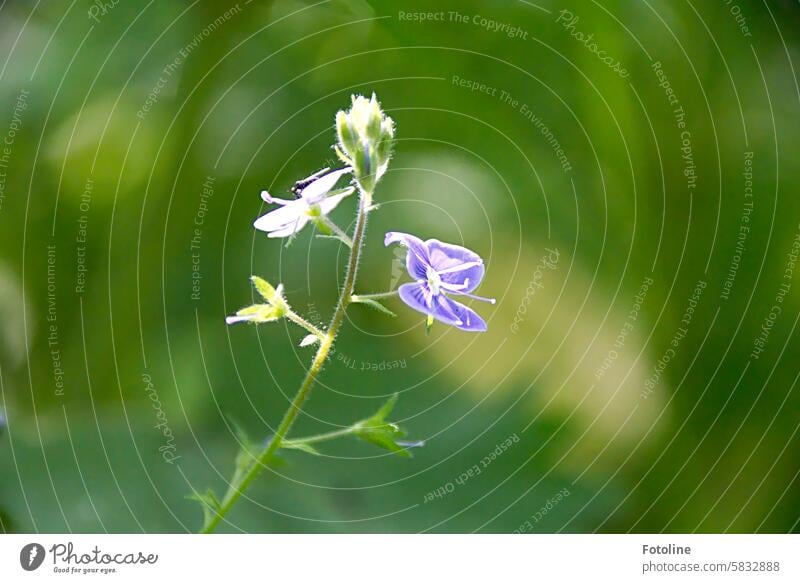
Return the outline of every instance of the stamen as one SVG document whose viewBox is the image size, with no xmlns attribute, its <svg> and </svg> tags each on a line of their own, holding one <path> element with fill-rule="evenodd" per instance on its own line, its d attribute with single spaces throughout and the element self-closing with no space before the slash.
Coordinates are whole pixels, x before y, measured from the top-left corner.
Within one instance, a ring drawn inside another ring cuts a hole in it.
<svg viewBox="0 0 800 583">
<path fill-rule="evenodd" d="M 439 274 L 446 274 L 453 273 L 474 267 L 482 265 L 484 263 L 481 261 L 473 261 L 464 263 L 448 268 L 441 270 L 437 270 Z"/>
<path fill-rule="evenodd" d="M 488 298 L 469 293 L 459 291 L 455 290 L 452 290 L 452 294 L 453 293 L 457 295 L 461 295 L 477 300 L 486 302 L 492 304 L 496 304 L 496 298 Z"/>
<path fill-rule="evenodd" d="M 441 283 L 441 287 L 449 291 L 457 292 L 466 288 L 469 286 L 469 281 L 467 278 L 464 283 L 460 284 L 455 284 L 444 282 Z"/>
</svg>

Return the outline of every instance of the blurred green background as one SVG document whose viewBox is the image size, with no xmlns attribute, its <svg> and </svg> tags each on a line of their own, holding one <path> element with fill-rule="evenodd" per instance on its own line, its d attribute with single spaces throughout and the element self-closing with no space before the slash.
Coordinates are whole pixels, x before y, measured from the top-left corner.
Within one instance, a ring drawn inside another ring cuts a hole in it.
<svg viewBox="0 0 800 583">
<path fill-rule="evenodd" d="M 0 412 L 0 531 L 185 532 L 200 528 L 200 507 L 185 498 L 193 488 L 223 490 L 236 452 L 235 426 L 266 440 L 285 409 L 313 352 L 297 347 L 303 332 L 285 325 L 225 327 L 224 316 L 251 302 L 250 273 L 284 285 L 291 303 L 319 323 L 330 317 L 346 259 L 340 246 L 306 231 L 288 248 L 253 231 L 251 221 L 263 211 L 261 189 L 283 197 L 294 181 L 333 161 L 333 116 L 354 94 L 375 92 L 397 124 L 397 154 L 375 197 L 383 205 L 370 221 L 359 290 L 374 293 L 398 284 L 397 255 L 382 245 L 385 231 L 397 230 L 467 245 L 485 257 L 488 273 L 478 292 L 499 302 L 473 305 L 489 322 L 489 332 L 475 336 L 438 325 L 426 336 L 420 316 L 395 300 L 396 320 L 356 305 L 294 435 L 329 430 L 369 414 L 392 393 L 401 393 L 394 417 L 425 445 L 408 461 L 355 441 L 330 442 L 319 457 L 288 451 L 285 465 L 262 474 L 222 530 L 232 532 L 797 532 L 800 503 L 798 322 L 800 282 L 792 270 L 800 224 L 800 94 L 795 66 L 800 60 L 800 8 L 796 1 L 646 2 L 454 1 L 88 2 L 68 4 L 7 1 L 0 4 L 0 173 Z M 333 213 L 343 227 L 352 219 L 353 199 Z M 510 437 L 512 444 L 488 463 L 481 461 Z M 554 250 L 558 262 L 541 267 Z"/>
</svg>

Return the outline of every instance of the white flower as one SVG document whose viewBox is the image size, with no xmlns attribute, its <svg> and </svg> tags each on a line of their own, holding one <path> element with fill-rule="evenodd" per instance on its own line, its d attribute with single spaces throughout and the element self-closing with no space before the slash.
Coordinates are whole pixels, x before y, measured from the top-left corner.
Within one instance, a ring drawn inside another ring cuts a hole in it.
<svg viewBox="0 0 800 583">
<path fill-rule="evenodd" d="M 266 190 L 261 193 L 262 199 L 267 203 L 280 205 L 280 207 L 258 218 L 253 224 L 256 229 L 267 232 L 269 237 L 273 238 L 288 237 L 298 232 L 311 220 L 328 214 L 345 198 L 354 192 L 354 188 L 350 186 L 340 190 L 329 196 L 331 190 L 343 175 L 352 172 L 352 167 L 346 167 L 341 169 L 332 171 L 326 168 L 303 180 L 297 182 L 292 190 L 298 198 L 289 200 L 274 198 Z"/>
</svg>

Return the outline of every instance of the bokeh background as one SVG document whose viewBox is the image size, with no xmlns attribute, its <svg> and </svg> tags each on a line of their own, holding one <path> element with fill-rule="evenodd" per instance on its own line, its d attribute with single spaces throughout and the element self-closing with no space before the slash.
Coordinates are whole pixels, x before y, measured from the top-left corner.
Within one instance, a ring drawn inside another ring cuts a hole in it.
<svg viewBox="0 0 800 583">
<path fill-rule="evenodd" d="M 426 336 L 421 317 L 394 300 L 395 319 L 356 305 L 294 435 L 334 429 L 372 413 L 390 394 L 401 393 L 394 418 L 426 446 L 406 460 L 351 439 L 328 443 L 319 457 L 288 451 L 281 466 L 264 472 L 221 530 L 231 532 L 797 532 L 800 518 L 798 344 L 800 277 L 794 270 L 800 230 L 800 91 L 798 87 L 800 8 L 794 0 L 537 2 L 364 0 L 35 2 L 6 0 L 0 4 L 0 397 L 0 530 L 7 532 L 185 532 L 200 528 L 200 508 L 186 497 L 194 489 L 223 491 L 237 450 L 237 426 L 260 441 L 270 436 L 313 353 L 297 346 L 304 333 L 287 325 L 225 327 L 224 316 L 251 302 L 250 273 L 284 285 L 292 305 L 319 323 L 330 315 L 345 266 L 341 247 L 306 230 L 288 248 L 251 229 L 264 187 L 281 197 L 294 182 L 333 161 L 333 116 L 354 94 L 375 92 L 397 124 L 397 154 L 376 195 L 382 209 L 371 217 L 359 290 L 377 293 L 403 282 L 396 253 L 382 245 L 385 231 L 398 230 L 466 245 L 482 254 L 489 268 L 478 293 L 498 298 L 497 305 L 476 304 L 490 331 L 476 336 L 438 325 Z M 355 206 L 352 199 L 335 210 L 334 219 L 349 226 Z"/>
</svg>

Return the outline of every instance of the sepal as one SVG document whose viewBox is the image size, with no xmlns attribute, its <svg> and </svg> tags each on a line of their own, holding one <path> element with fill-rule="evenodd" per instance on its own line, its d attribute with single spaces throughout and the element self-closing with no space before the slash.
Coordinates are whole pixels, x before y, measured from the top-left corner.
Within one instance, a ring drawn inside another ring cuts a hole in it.
<svg viewBox="0 0 800 583">
<path fill-rule="evenodd" d="M 404 457 L 413 457 L 408 448 L 422 446 L 422 442 L 408 443 L 401 440 L 407 433 L 396 424 L 387 422 L 387 418 L 392 411 L 398 399 L 398 395 L 394 394 L 374 415 L 353 425 L 355 435 L 365 441 Z"/>
<path fill-rule="evenodd" d="M 263 298 L 270 304 L 274 306 L 281 306 L 285 307 L 286 303 L 282 293 L 283 288 L 280 284 L 276 289 L 267 281 L 253 274 L 250 279 L 256 289 Z"/>
</svg>

